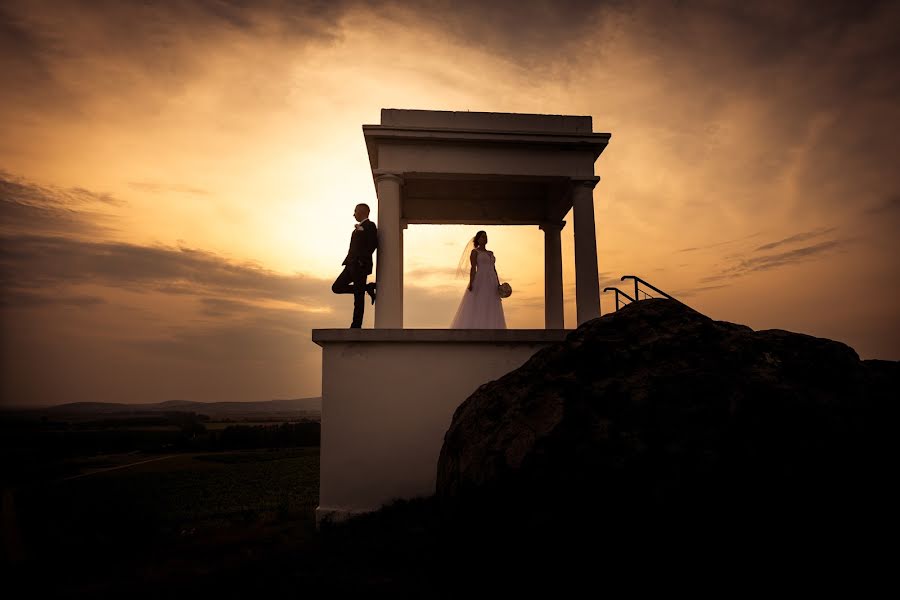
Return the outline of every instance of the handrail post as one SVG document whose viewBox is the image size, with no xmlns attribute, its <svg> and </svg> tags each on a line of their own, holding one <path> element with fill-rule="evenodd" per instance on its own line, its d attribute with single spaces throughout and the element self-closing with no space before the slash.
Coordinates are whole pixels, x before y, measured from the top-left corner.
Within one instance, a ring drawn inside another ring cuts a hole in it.
<svg viewBox="0 0 900 600">
<path fill-rule="evenodd" d="M 620 306 L 624 306 L 625 304 L 623 300 L 620 300 L 619 296 L 621 296 L 625 299 L 632 302 L 636 301 L 626 293 L 620 290 L 616 287 L 607 287 L 603 289 L 604 293 L 612 290 L 615 294 L 615 302 L 616 312 Z"/>
<path fill-rule="evenodd" d="M 662 297 L 684 304 L 684 303 L 644 280 L 634 275 L 625 275 L 620 278 L 621 282 L 627 279 L 634 279 L 635 291 L 635 300 L 639 298 L 640 291 L 639 288 L 639 283 L 643 284 L 647 287 L 661 295 Z M 644 294 L 646 298 L 652 298 L 654 297 L 645 292 Z M 623 295 L 627 296 L 623 291 Z"/>
</svg>

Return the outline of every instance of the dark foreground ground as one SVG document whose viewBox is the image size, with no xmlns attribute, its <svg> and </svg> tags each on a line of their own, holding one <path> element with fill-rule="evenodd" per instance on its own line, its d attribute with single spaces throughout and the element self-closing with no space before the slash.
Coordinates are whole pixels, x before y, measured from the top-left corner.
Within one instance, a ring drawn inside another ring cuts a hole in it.
<svg viewBox="0 0 900 600">
<path fill-rule="evenodd" d="M 432 500 L 398 503 L 374 515 L 316 532 L 313 515 L 318 495 L 318 447 L 273 450 L 95 457 L 64 477 L 4 493 L 4 588 L 17 597 L 313 597 L 469 598 L 487 594 L 507 597 L 547 590 L 556 597 L 574 595 L 585 586 L 716 590 L 717 580 L 731 580 L 729 589 L 752 588 L 771 581 L 808 580 L 819 585 L 851 573 L 863 575 L 855 589 L 872 584 L 885 567 L 889 555 L 874 552 L 890 535 L 863 514 L 808 518 L 801 514 L 780 515 L 777 522 L 760 522 L 751 514 L 724 514 L 711 520 L 696 514 L 641 514 L 627 509 L 560 505 L 556 522 L 535 522 L 515 515 L 515 506 L 495 506 L 463 518 L 448 513 Z"/>
<path fill-rule="evenodd" d="M 319 448 L 306 448 L 200 453 L 106 455 L 82 459 L 77 469 L 70 468 L 59 478 L 32 482 L 4 492 L 4 538 L 7 562 L 18 584 L 27 590 L 91 596 L 100 593 L 174 591 L 198 587 L 212 589 L 223 585 L 228 578 L 259 565 L 273 555 L 291 552 L 307 553 L 315 542 L 314 509 L 317 501 Z"/>
<path fill-rule="evenodd" d="M 317 531 L 315 521 L 319 476 L 319 447 L 214 452 L 130 453 L 74 457 L 32 465 L 41 475 L 3 489 L 3 589 L 14 597 L 305 597 L 333 597 L 346 594 L 391 597 L 455 597 L 454 580 L 436 558 L 447 554 L 439 545 L 437 514 L 430 502 L 401 503 L 377 518 Z"/>
</svg>

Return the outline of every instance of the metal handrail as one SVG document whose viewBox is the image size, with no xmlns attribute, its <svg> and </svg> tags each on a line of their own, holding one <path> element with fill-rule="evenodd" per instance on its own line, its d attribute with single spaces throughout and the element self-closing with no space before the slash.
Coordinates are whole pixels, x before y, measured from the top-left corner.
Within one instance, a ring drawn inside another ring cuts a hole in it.
<svg viewBox="0 0 900 600">
<path fill-rule="evenodd" d="M 639 288 L 639 283 L 654 291 L 666 298 L 684 305 L 684 303 L 646 281 L 634 275 L 626 275 L 621 277 L 621 282 L 630 279 L 634 280 L 634 298 L 630 297 L 629 295 L 615 287 L 608 287 L 604 288 L 603 292 L 611 291 L 615 291 L 615 306 L 617 311 L 619 307 L 619 295 L 621 294 L 633 302 L 640 300 L 641 293 L 647 298 L 654 298 L 653 296 L 644 291 Z"/>
<path fill-rule="evenodd" d="M 615 310 L 617 311 L 619 307 L 619 296 L 621 295 L 623 296 L 632 302 L 636 301 L 629 296 L 629 295 L 615 287 L 605 287 L 603 292 L 611 291 L 615 291 Z"/>
<path fill-rule="evenodd" d="M 627 279 L 633 279 L 635 287 L 635 296 L 639 296 L 638 295 L 639 290 L 638 285 L 640 283 L 660 294 L 668 299 L 678 301 L 678 300 L 667 293 L 654 286 L 648 282 L 636 276 L 632 275 L 626 275 L 621 277 L 621 281 L 625 281 Z"/>
</svg>

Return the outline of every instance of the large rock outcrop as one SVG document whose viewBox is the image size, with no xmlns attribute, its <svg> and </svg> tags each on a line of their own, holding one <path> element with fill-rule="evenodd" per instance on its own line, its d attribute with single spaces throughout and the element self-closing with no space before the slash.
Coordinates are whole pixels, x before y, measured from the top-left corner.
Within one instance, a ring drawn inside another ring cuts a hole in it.
<svg viewBox="0 0 900 600">
<path fill-rule="evenodd" d="M 546 523 L 570 517 L 577 521 L 597 514 L 607 524 L 698 519 L 708 523 L 769 522 L 773 519 L 843 519 L 849 511 L 883 508 L 892 474 L 893 407 L 900 378 L 900 362 L 861 361 L 853 349 L 841 343 L 780 330 L 754 331 L 747 327 L 713 320 L 675 301 L 645 300 L 581 326 L 563 342 L 540 351 L 519 369 L 481 387 L 456 410 L 439 458 L 437 495 L 447 506 L 471 508 L 492 520 L 510 514 Z"/>
</svg>

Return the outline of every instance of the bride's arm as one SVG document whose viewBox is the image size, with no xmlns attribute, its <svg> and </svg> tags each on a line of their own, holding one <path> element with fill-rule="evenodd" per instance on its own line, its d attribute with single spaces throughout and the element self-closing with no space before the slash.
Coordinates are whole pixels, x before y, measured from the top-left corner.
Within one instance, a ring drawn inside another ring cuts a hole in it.
<svg viewBox="0 0 900 600">
<path fill-rule="evenodd" d="M 472 287 L 474 279 L 476 273 L 477 257 L 477 250 L 473 249 L 470 255 L 470 261 L 471 265 L 469 283 L 467 289 L 472 292 Z"/>
</svg>

